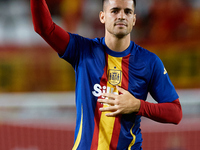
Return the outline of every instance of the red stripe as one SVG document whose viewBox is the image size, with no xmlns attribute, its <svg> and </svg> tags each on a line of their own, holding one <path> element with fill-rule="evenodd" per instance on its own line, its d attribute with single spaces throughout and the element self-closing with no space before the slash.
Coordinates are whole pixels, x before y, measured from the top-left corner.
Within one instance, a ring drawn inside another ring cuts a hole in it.
<svg viewBox="0 0 200 150">
<path fill-rule="evenodd" d="M 122 70 L 123 74 L 122 79 L 122 83 L 121 87 L 125 89 L 126 90 L 128 90 L 129 78 L 129 63 L 130 53 L 129 55 L 123 58 L 122 61 Z"/>
<path fill-rule="evenodd" d="M 101 115 L 102 114 L 100 110 L 99 112 L 99 108 L 104 106 L 98 102 L 97 102 L 95 111 L 95 115 L 94 120 L 95 124 L 93 136 L 92 142 L 91 144 L 91 148 L 89 149 L 94 150 L 96 150 L 98 147 L 99 129 L 99 126 Z M 106 62 L 106 67 L 105 65 L 104 72 L 104 73 L 101 79 L 100 83 L 101 87 L 106 86 L 107 86 L 107 61 Z M 108 56 L 106 54 L 106 60 L 107 60 L 108 60 Z"/>
<path fill-rule="evenodd" d="M 121 122 L 120 124 L 121 119 L 121 115 L 117 117 L 116 117 L 114 126 L 113 133 L 110 146 L 110 150 L 114 150 L 117 149 L 118 142 L 120 134 L 121 126 Z M 129 73 L 129 61 L 130 55 L 127 56 L 122 59 L 122 80 L 121 87 L 125 89 L 126 90 L 128 90 Z"/>
<path fill-rule="evenodd" d="M 115 121 L 113 131 L 112 137 L 110 145 L 110 150 L 116 150 L 118 143 L 119 136 L 121 127 L 120 119 L 121 121 L 121 115 L 119 115 L 119 116 L 115 118 Z"/>
<path fill-rule="evenodd" d="M 98 146 L 98 142 L 99 130 L 99 124 L 101 115 L 101 111 L 100 113 L 99 108 L 103 106 L 101 104 L 97 102 L 95 112 L 95 116 L 94 120 L 95 124 L 93 136 L 91 147 L 90 149 L 92 150 L 96 150 Z"/>
</svg>

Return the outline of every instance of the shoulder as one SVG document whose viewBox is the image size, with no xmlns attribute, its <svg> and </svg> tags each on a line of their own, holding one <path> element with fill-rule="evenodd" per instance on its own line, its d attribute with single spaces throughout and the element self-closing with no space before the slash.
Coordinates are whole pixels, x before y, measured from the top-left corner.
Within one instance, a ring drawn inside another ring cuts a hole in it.
<svg viewBox="0 0 200 150">
<path fill-rule="evenodd" d="M 139 45 L 135 44 L 136 54 L 140 55 L 147 56 L 154 58 L 158 57 L 156 54 L 144 48 Z"/>
<path fill-rule="evenodd" d="M 103 38 L 95 38 L 93 39 L 84 37 L 77 34 L 75 34 L 69 33 L 70 37 L 70 41 L 68 45 L 67 50 L 68 51 L 71 53 L 78 53 L 79 56 L 83 58 L 89 57 L 92 56 L 96 57 L 96 56 L 100 55 L 105 52 L 104 51 Z"/>
<path fill-rule="evenodd" d="M 135 59 L 143 60 L 142 61 L 147 63 L 151 63 L 151 64 L 157 61 L 160 61 L 160 58 L 154 53 L 142 47 L 141 46 L 134 43 L 133 46 L 134 44 L 133 49 L 133 54 L 135 57 Z"/>
<path fill-rule="evenodd" d="M 70 42 L 74 44 L 87 44 L 100 45 L 102 42 L 101 43 L 102 39 L 103 38 L 97 38 L 93 39 L 91 38 L 87 38 L 78 34 L 69 33 L 70 37 Z"/>
</svg>

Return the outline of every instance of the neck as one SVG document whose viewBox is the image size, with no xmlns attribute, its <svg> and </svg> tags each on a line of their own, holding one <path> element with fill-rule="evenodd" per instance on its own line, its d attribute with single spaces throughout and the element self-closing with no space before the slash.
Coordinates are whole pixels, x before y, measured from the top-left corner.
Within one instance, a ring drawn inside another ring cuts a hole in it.
<svg viewBox="0 0 200 150">
<path fill-rule="evenodd" d="M 119 52 L 125 51 L 129 46 L 130 44 L 130 34 L 127 35 L 121 38 L 119 38 L 115 36 L 109 37 L 111 36 L 105 36 L 105 42 L 108 48 L 114 51 Z"/>
</svg>

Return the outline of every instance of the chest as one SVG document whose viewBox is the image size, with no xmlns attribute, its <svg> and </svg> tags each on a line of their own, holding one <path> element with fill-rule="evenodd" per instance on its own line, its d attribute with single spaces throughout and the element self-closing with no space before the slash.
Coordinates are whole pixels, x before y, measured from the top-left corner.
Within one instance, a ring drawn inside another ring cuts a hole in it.
<svg viewBox="0 0 200 150">
<path fill-rule="evenodd" d="M 87 74 L 85 78 L 89 78 L 91 85 L 89 86 L 93 87 L 93 89 L 92 94 L 97 97 L 98 97 L 103 93 L 113 93 L 118 94 L 118 92 L 115 86 L 119 86 L 127 90 L 137 97 L 138 98 L 145 99 L 147 95 L 148 91 L 148 85 L 150 78 L 151 75 L 149 67 L 145 60 L 139 59 L 135 59 L 135 57 L 130 54 L 124 57 L 114 57 L 105 53 L 104 55 L 95 57 L 90 57 L 85 60 L 83 64 L 84 72 Z"/>
</svg>

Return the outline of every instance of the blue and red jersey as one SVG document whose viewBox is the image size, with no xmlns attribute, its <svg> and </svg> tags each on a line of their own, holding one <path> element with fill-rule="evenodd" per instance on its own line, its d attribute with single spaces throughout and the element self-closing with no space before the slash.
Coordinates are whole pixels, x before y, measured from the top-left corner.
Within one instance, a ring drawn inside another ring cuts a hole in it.
<svg viewBox="0 0 200 150">
<path fill-rule="evenodd" d="M 146 100 L 148 92 L 159 103 L 171 102 L 177 99 L 178 97 L 174 87 L 171 82 L 162 62 L 155 54 L 143 48 L 131 41 L 129 46 L 124 52 L 116 52 L 109 49 L 105 43 L 105 38 L 88 39 L 75 34 L 70 34 L 70 40 L 64 55 L 60 57 L 69 62 L 74 68 L 76 76 L 76 103 L 77 115 L 74 145 L 73 150 L 130 150 L 141 150 L 142 142 L 142 138 L 140 126 L 141 117 L 135 113 L 120 115 L 116 117 L 107 117 L 104 112 L 99 111 L 99 107 L 107 107 L 107 105 L 97 102 L 97 98 L 101 98 L 101 93 L 113 93 L 118 94 L 116 87 L 117 85 L 127 90 L 138 99 Z"/>
</svg>

